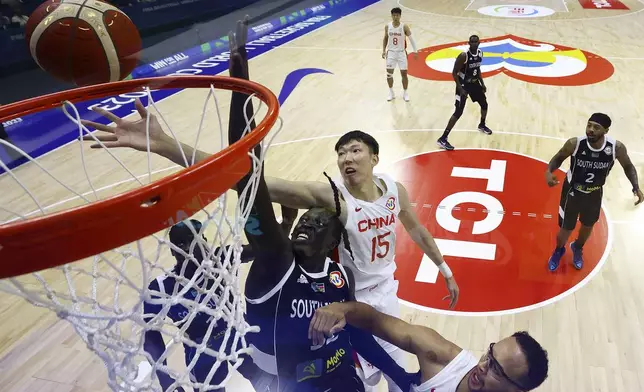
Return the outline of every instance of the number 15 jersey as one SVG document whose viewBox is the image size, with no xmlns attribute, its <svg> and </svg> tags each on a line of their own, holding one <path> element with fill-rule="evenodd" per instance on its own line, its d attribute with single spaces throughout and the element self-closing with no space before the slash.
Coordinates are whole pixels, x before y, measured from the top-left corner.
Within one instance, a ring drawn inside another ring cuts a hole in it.
<svg viewBox="0 0 644 392">
<path fill-rule="evenodd" d="M 370 287 L 392 278 L 396 269 L 395 258 L 395 250 L 396 238 L 395 227 L 400 209 L 397 185 L 391 177 L 385 174 L 374 174 L 373 180 L 383 193 L 381 197 L 372 202 L 357 199 L 352 196 L 346 188 L 342 179 L 336 179 L 335 182 L 347 205 L 347 221 L 345 226 L 354 258 L 352 259 L 343 242 L 338 247 L 338 254 L 340 263 L 351 268 L 355 275 L 356 291 Z"/>
</svg>

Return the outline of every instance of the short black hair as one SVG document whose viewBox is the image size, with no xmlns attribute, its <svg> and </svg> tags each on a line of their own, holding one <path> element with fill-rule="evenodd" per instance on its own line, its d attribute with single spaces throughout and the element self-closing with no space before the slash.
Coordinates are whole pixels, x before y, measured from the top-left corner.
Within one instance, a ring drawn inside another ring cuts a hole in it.
<svg viewBox="0 0 644 392">
<path fill-rule="evenodd" d="M 480 41 L 480 39 L 478 35 L 474 34 L 470 36 L 468 40 L 468 42 L 472 40 L 474 38 L 475 38 Z"/>
<path fill-rule="evenodd" d="M 401 16 L 402 12 L 401 8 L 397 7 L 393 8 L 392 7 L 391 14 L 400 14 Z"/>
<path fill-rule="evenodd" d="M 347 133 L 340 137 L 335 146 L 336 154 L 339 150 L 339 148 L 347 144 L 353 140 L 362 142 L 368 146 L 372 154 L 379 155 L 379 145 L 374 137 L 364 132 L 358 130 L 354 130 Z"/>
<path fill-rule="evenodd" d="M 519 384 L 528 390 L 533 390 L 542 384 L 548 376 L 548 365 L 549 363 L 547 351 L 532 337 L 525 331 L 519 331 L 512 335 L 517 341 L 527 359 L 528 365 L 528 373 L 519 380 Z"/>
</svg>

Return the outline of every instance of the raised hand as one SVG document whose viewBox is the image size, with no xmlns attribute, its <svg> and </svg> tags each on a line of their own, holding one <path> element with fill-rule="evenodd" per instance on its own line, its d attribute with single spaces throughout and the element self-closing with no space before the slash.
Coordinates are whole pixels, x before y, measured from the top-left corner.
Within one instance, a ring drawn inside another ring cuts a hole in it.
<svg viewBox="0 0 644 392">
<path fill-rule="evenodd" d="M 233 77 L 249 80 L 248 62 L 247 54 L 245 46 L 247 39 L 248 25 L 249 17 L 247 16 L 242 20 L 237 22 L 236 31 L 228 33 L 230 56 L 229 68 L 230 76 Z"/>
<path fill-rule="evenodd" d="M 140 101 L 136 98 L 135 106 L 141 118 L 134 121 L 125 120 L 108 111 L 96 106 L 92 110 L 113 122 L 113 126 L 106 125 L 86 120 L 81 121 L 84 125 L 106 133 L 101 135 L 95 135 L 96 139 L 100 140 L 108 148 L 128 147 L 141 151 L 147 151 L 148 145 L 148 136 L 146 130 L 147 125 L 148 111 Z M 157 152 L 172 138 L 165 133 L 154 115 L 149 114 L 149 129 L 150 151 Z M 82 140 L 89 141 L 96 141 L 92 135 L 85 135 Z M 101 148 L 100 144 L 96 143 L 89 146 L 92 148 Z"/>
<path fill-rule="evenodd" d="M 638 189 L 633 191 L 634 194 L 637 198 L 638 199 L 635 203 L 636 206 L 644 201 L 644 194 L 641 189 Z"/>
</svg>

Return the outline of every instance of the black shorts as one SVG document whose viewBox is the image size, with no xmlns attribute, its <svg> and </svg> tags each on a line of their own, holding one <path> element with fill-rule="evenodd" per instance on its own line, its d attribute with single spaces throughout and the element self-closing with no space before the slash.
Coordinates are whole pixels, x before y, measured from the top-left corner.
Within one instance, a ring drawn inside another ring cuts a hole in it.
<svg viewBox="0 0 644 392">
<path fill-rule="evenodd" d="M 572 230 L 576 227 L 577 219 L 585 226 L 593 226 L 599 219 L 601 209 L 601 205 L 603 193 L 603 187 L 590 193 L 585 193 L 572 189 L 571 184 L 566 180 L 563 185 L 560 199 L 559 218 L 559 226 L 567 230 Z"/>
<path fill-rule="evenodd" d="M 465 90 L 468 94 L 468 96 L 473 102 L 477 102 L 481 103 L 486 101 L 486 96 L 480 83 L 479 82 L 473 83 L 469 83 L 461 83 L 461 85 Z M 458 108 L 464 108 L 467 100 L 467 97 L 464 99 L 459 95 L 457 87 L 454 95 L 456 96 L 455 105 Z"/>
</svg>

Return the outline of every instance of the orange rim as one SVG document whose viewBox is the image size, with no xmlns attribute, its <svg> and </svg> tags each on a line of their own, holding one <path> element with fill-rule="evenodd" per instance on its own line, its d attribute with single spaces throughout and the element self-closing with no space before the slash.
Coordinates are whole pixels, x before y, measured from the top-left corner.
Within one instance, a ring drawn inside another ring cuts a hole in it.
<svg viewBox="0 0 644 392">
<path fill-rule="evenodd" d="M 55 213 L 18 222 L 0 225 L 0 279 L 9 278 L 58 266 L 98 254 L 138 240 L 165 229 L 177 222 L 193 215 L 236 184 L 252 168 L 248 152 L 266 136 L 279 116 L 279 103 L 274 94 L 267 88 L 257 83 L 242 79 L 220 76 L 181 76 L 138 79 L 78 88 L 31 99 L 0 107 L 0 121 L 58 107 L 65 101 L 78 102 L 130 92 L 143 87 L 154 89 L 189 88 L 207 88 L 212 85 L 216 88 L 254 94 L 268 106 L 267 114 L 255 129 L 237 142 L 216 153 L 207 159 L 148 185 L 99 201 Z"/>
</svg>

